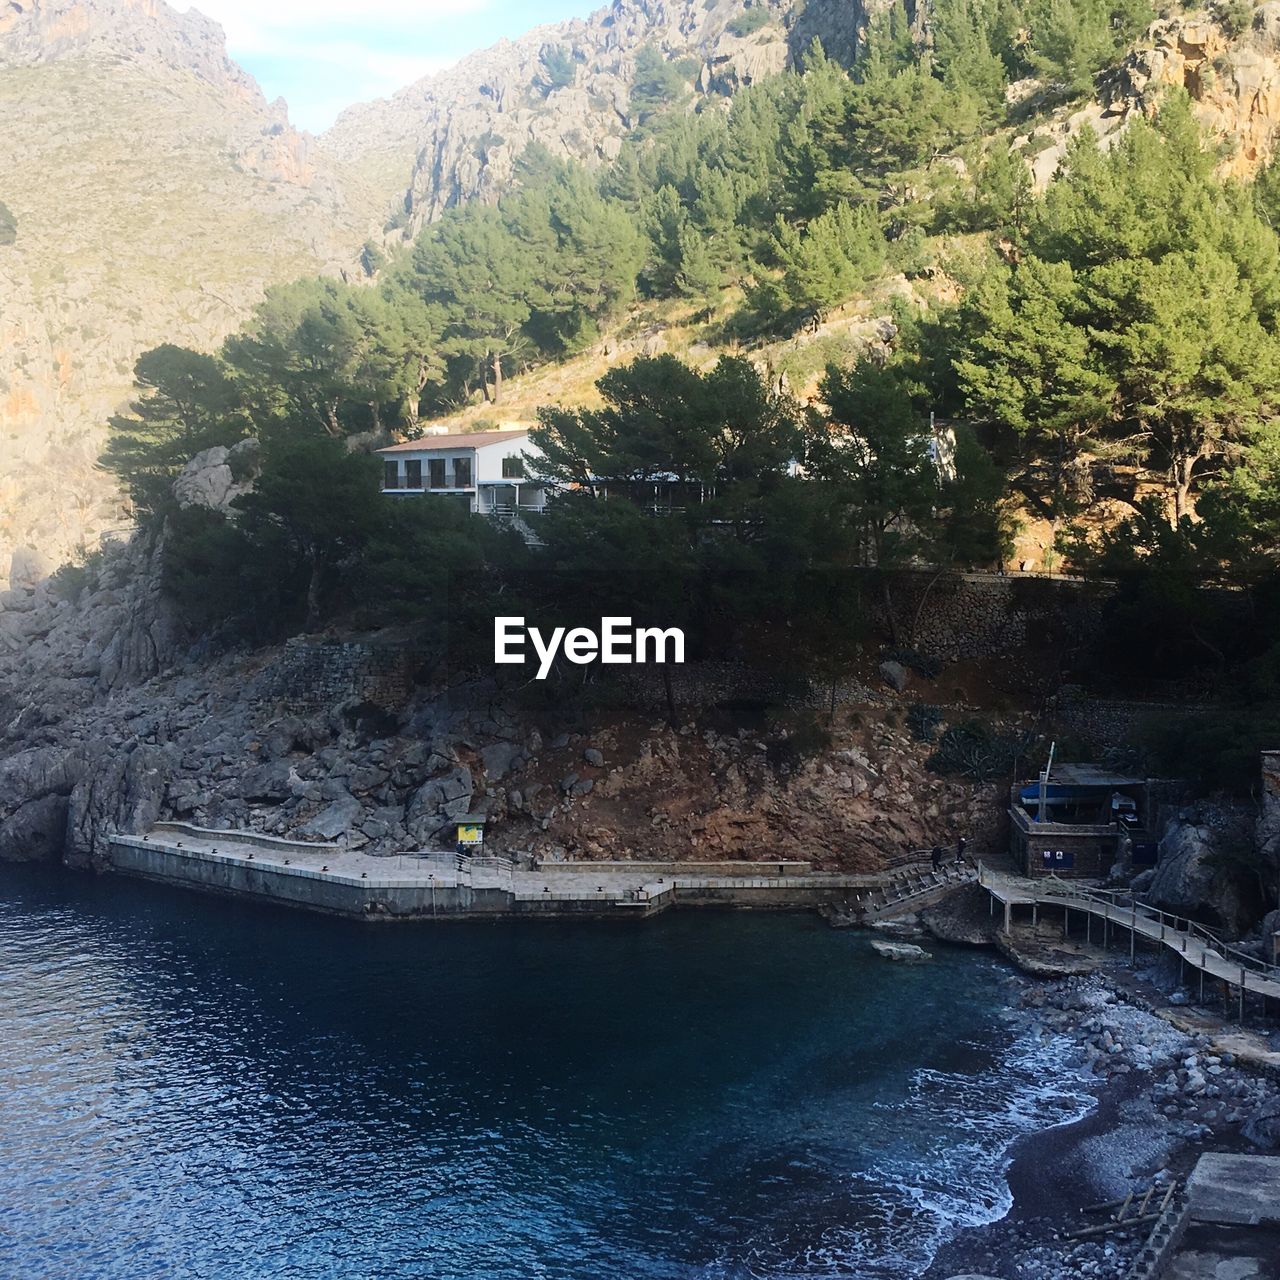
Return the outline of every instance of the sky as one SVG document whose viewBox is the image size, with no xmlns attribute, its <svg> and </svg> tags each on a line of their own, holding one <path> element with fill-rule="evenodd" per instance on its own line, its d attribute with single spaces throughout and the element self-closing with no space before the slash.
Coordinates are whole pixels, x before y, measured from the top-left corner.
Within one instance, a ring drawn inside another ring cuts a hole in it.
<svg viewBox="0 0 1280 1280">
<path fill-rule="evenodd" d="M 285 96 L 293 124 L 317 133 L 328 127 L 341 109 L 355 102 L 384 97 L 424 75 L 448 67 L 468 53 L 506 37 L 516 37 L 535 25 L 589 14 L 606 0 L 199 0 L 191 5 L 178 0 L 174 7 L 199 10 L 225 27 L 230 55 L 256 78 L 269 99 Z"/>
</svg>

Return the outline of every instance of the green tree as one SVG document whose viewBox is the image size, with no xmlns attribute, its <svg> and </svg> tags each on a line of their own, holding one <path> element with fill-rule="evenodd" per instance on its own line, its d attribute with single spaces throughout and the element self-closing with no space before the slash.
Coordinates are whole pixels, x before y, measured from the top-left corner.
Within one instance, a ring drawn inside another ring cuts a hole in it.
<svg viewBox="0 0 1280 1280">
<path fill-rule="evenodd" d="M 1010 272 L 990 275 L 965 300 L 966 335 L 956 367 L 973 412 L 1034 440 L 1053 477 L 1052 491 L 1062 496 L 1062 481 L 1089 452 L 1140 462 L 1165 480 L 1174 525 L 1190 512 L 1194 485 L 1229 460 L 1270 414 L 1277 366 L 1275 237 L 1242 194 L 1217 180 L 1185 98 L 1173 97 L 1153 124 L 1137 121 L 1105 155 L 1086 137 L 1071 147 L 1062 176 L 1051 187 L 1029 221 L 1023 258 Z"/>
<path fill-rule="evenodd" d="M 1074 96 L 1087 92 L 1092 86 L 1094 76 L 1115 59 L 1116 54 L 1150 23 L 1155 13 L 1145 0 L 1035 0 L 1026 8 L 1026 18 L 1031 34 L 1029 61 L 1035 72 L 1056 86 L 1064 96 Z"/>
<path fill-rule="evenodd" d="M 1024 493 L 1042 506 L 1044 514 L 1054 521 L 1072 514 L 1080 504 L 1079 479 L 1081 459 L 1099 448 L 1101 437 L 1111 418 L 1115 381 L 1102 365 L 1082 317 L 1079 285 L 1069 264 L 1028 258 L 1013 273 L 990 269 L 964 301 L 955 366 L 961 391 L 972 414 L 1010 429 L 1025 442 Z"/>
<path fill-rule="evenodd" d="M 485 206 L 470 206 L 459 216 L 443 219 L 426 230 L 416 243 L 412 256 L 412 285 L 439 320 L 442 350 L 463 368 L 463 388 L 468 392 L 477 377 L 486 399 L 500 402 L 504 372 L 502 361 L 522 344 L 522 328 L 531 314 L 530 299 L 533 289 L 533 264 L 507 226 L 499 209 Z"/>
<path fill-rule="evenodd" d="M 306 631 L 316 630 L 335 598 L 342 599 L 362 577 L 365 547 L 379 530 L 387 504 L 377 501 L 378 461 L 367 455 L 351 455 L 337 440 L 293 434 L 269 442 L 262 471 L 252 492 L 236 499 L 237 522 L 252 562 L 273 562 L 282 582 L 293 586 L 295 594 L 284 602 Z"/>
<path fill-rule="evenodd" d="M 215 445 L 230 445 L 248 435 L 252 422 L 244 410 L 239 389 L 221 359 L 166 343 L 141 355 L 135 366 L 135 379 L 139 394 L 126 414 L 113 416 L 109 421 L 109 435 L 102 462 L 125 483 L 137 510 L 152 515 L 167 512 L 172 504 L 172 483 L 187 462 L 196 454 Z"/>
<path fill-rule="evenodd" d="M 639 483 L 670 479 L 700 485 L 708 495 L 742 483 L 755 485 L 786 473 L 800 446 L 798 411 L 791 399 L 772 394 L 749 360 L 725 356 L 705 375 L 667 354 L 611 369 L 597 384 L 606 406 L 598 410 L 542 409 L 532 437 L 544 452 L 543 468 L 547 476 L 591 491 L 599 481 Z"/>
<path fill-rule="evenodd" d="M 558 90 L 572 85 L 576 78 L 576 64 L 572 50 L 562 45 L 548 45 L 543 48 L 540 55 L 540 69 L 534 81 L 535 88 L 545 97 Z"/>
<path fill-rule="evenodd" d="M 544 351 L 570 353 L 582 349 L 598 336 L 600 322 L 612 316 L 627 298 L 634 296 L 635 281 L 643 259 L 644 245 L 640 232 L 625 210 L 601 197 L 585 170 L 575 166 L 549 187 L 545 196 L 545 216 L 550 235 L 543 240 L 544 255 L 533 254 L 537 264 L 536 291 L 531 297 L 533 328 Z"/>
<path fill-rule="evenodd" d="M 634 127 L 641 130 L 651 129 L 656 118 L 684 99 L 689 92 L 689 78 L 652 43 L 647 43 L 637 51 L 634 74 L 629 101 L 629 111 Z"/>
<path fill-rule="evenodd" d="M 939 494 L 938 472 L 930 455 L 928 427 L 915 403 L 921 389 L 899 365 L 882 365 L 863 359 L 850 369 L 828 368 L 819 393 L 829 412 L 811 436 L 805 465 L 816 478 L 837 486 L 845 497 L 858 532 L 862 563 L 884 570 L 900 567 L 928 551 Z M 882 593 L 895 645 L 901 641 L 887 574 L 881 574 Z"/>
<path fill-rule="evenodd" d="M 305 420 L 335 440 L 365 429 L 381 434 L 386 414 L 401 410 L 409 396 L 411 360 L 404 349 L 411 336 L 401 327 L 410 321 L 406 305 L 392 306 L 383 293 L 326 279 L 309 279 L 269 289 L 248 330 L 230 339 L 224 349 L 226 359 L 253 391 L 256 415 L 267 420 Z M 413 341 L 424 342 L 431 326 L 422 318 L 414 321 Z"/>
<path fill-rule="evenodd" d="M 874 213 L 867 207 L 855 209 L 843 202 L 817 218 L 800 232 L 779 217 L 774 227 L 773 256 L 781 270 L 781 279 L 767 283 L 753 295 L 753 303 L 764 316 L 776 311 L 788 316 L 809 311 L 819 316 L 833 306 L 854 296 L 883 267 L 887 253 L 885 241 Z"/>
</svg>

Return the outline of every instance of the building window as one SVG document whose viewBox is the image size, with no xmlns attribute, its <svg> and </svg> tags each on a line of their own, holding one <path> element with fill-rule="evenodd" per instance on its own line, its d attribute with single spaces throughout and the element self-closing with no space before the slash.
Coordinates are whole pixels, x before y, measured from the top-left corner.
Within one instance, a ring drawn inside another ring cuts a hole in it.
<svg viewBox="0 0 1280 1280">
<path fill-rule="evenodd" d="M 399 466 L 397 461 L 384 461 L 384 469 L 383 488 L 389 490 L 397 489 L 400 487 L 399 480 Z"/>
<path fill-rule="evenodd" d="M 419 489 L 423 488 L 422 465 L 421 460 L 406 460 L 406 472 L 405 487 L 411 489 Z"/>
<path fill-rule="evenodd" d="M 434 458 L 429 460 L 429 488 L 434 489 L 442 489 L 446 487 L 446 468 L 444 459 Z"/>
<path fill-rule="evenodd" d="M 526 474 L 523 454 L 503 456 L 502 463 L 502 478 L 507 479 L 524 479 Z"/>
<path fill-rule="evenodd" d="M 472 483 L 472 470 L 470 457 L 454 458 L 454 488 L 469 488 Z"/>
</svg>

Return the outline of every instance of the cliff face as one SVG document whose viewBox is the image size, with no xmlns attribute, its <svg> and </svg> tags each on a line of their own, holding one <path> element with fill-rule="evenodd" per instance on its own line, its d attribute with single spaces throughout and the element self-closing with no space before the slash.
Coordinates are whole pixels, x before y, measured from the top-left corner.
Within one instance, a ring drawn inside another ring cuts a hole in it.
<svg viewBox="0 0 1280 1280">
<path fill-rule="evenodd" d="M 0 579 L 5 579 L 14 548 L 30 545 L 51 565 L 121 522 L 112 481 L 95 468 L 107 418 L 130 398 L 133 365 L 140 352 L 165 340 L 207 349 L 236 328 L 267 284 L 305 273 L 342 270 L 364 238 L 371 210 L 385 203 L 341 178 L 316 151 L 313 139 L 290 128 L 283 102 L 269 105 L 253 80 L 227 58 L 220 28 L 195 12 L 181 16 L 159 0 L 40 0 L 0 6 L 0 193 L 17 224 L 12 244 L 0 243 Z"/>
<path fill-rule="evenodd" d="M 289 647 L 215 656 L 191 650 L 160 589 L 161 547 L 142 534 L 106 557 L 74 602 L 60 597 L 46 584 L 0 594 L 0 861 L 36 859 L 100 865 L 111 831 L 140 832 L 162 817 L 309 839 L 334 839 L 375 854 L 449 846 L 458 816 L 484 809 L 491 849 L 551 858 L 812 859 L 832 868 L 875 870 L 889 857 L 966 835 L 976 850 L 995 846 L 996 787 L 932 776 L 923 765 L 930 749 L 900 728 L 903 704 L 917 695 L 853 688 L 828 747 L 806 756 L 789 751 L 786 729 L 695 727 L 695 707 L 681 707 L 690 722 L 670 731 L 640 705 L 599 715 L 589 735 L 563 731 L 554 711 L 531 712 L 483 678 L 402 690 L 371 705 L 367 687 L 319 677 L 326 651 L 347 660 L 360 643 L 309 642 L 319 665 L 299 664 Z M 194 461 L 180 490 L 193 501 L 212 502 L 221 451 Z"/>
<path fill-rule="evenodd" d="M 343 113 L 321 142 L 325 152 L 344 164 L 359 165 L 397 153 L 414 156 L 399 218 L 407 235 L 451 206 L 469 200 L 495 200 L 510 182 L 517 159 L 532 142 L 542 144 L 555 156 L 592 163 L 612 159 L 637 121 L 631 101 L 638 53 L 648 45 L 688 71 L 692 97 L 723 96 L 784 69 L 796 51 L 818 36 L 835 49 L 852 49 L 865 26 L 868 12 L 884 5 L 862 0 L 824 0 L 808 9 L 789 0 L 762 0 L 748 11 L 739 0 L 618 0 L 587 18 L 538 28 L 516 41 L 505 41 L 467 58 L 449 71 L 422 79 L 387 100 L 356 106 Z M 553 88 L 546 83 L 544 54 L 559 49 L 572 59 L 572 81 Z"/>
<path fill-rule="evenodd" d="M 1157 96 L 1151 91 L 1170 86 L 1184 88 L 1196 105 L 1197 115 L 1206 130 L 1224 140 L 1229 149 L 1222 168 L 1232 176 L 1249 178 L 1274 157 L 1280 125 L 1280 2 L 1272 0 L 1256 9 L 1249 28 L 1235 37 L 1202 15 L 1167 18 L 1154 22 L 1146 38 L 1122 68 L 1123 93 L 1132 102 L 1145 104 Z"/>
</svg>

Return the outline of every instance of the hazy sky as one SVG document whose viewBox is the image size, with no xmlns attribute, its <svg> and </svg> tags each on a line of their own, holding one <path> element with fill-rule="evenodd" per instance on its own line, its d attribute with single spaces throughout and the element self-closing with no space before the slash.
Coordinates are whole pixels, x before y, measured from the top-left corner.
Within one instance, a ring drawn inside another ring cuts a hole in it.
<svg viewBox="0 0 1280 1280">
<path fill-rule="evenodd" d="M 198 0 L 193 4 L 177 0 L 176 7 L 199 9 L 225 27 L 230 55 L 256 77 L 268 97 L 285 96 L 294 124 L 320 133 L 343 107 L 358 101 L 385 96 L 423 75 L 447 67 L 467 53 L 545 22 L 589 14 L 606 0 Z"/>
</svg>

